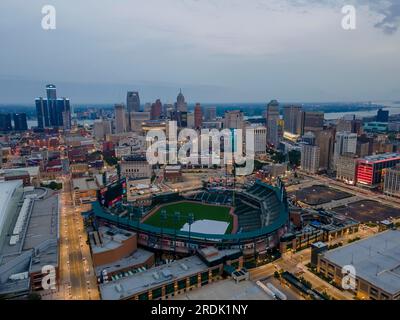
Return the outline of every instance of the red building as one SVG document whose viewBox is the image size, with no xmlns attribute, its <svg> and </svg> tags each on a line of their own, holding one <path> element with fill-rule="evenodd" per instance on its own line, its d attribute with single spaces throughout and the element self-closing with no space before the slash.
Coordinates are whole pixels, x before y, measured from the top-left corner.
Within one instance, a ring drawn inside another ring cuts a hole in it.
<svg viewBox="0 0 400 320">
<path fill-rule="evenodd" d="M 151 120 L 159 120 L 161 118 L 162 108 L 162 104 L 160 100 L 161 99 L 157 99 L 155 103 L 152 104 L 151 108 L 151 112 L 150 114 Z"/>
<path fill-rule="evenodd" d="M 379 185 L 383 180 L 385 169 L 393 167 L 400 162 L 400 153 L 386 153 L 378 155 L 368 156 L 362 159 L 357 160 L 357 164 L 356 173 L 357 183 L 362 186 L 375 187 Z"/>
<path fill-rule="evenodd" d="M 196 103 L 194 110 L 194 125 L 196 129 L 202 127 L 202 111 L 200 103 Z"/>
</svg>

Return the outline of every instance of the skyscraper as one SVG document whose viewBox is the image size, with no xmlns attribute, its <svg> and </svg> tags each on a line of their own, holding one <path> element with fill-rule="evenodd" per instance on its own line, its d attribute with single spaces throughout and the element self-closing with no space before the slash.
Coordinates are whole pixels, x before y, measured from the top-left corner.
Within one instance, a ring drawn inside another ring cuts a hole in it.
<svg viewBox="0 0 400 320">
<path fill-rule="evenodd" d="M 332 168 L 333 162 L 334 136 L 334 131 L 330 129 L 325 130 L 319 131 L 315 133 L 316 136 L 315 143 L 320 149 L 320 169 L 325 170 L 329 170 Z"/>
<path fill-rule="evenodd" d="M 389 111 L 386 111 L 381 108 L 377 111 L 376 121 L 379 122 L 389 122 Z"/>
<path fill-rule="evenodd" d="M 58 99 L 56 92 L 56 86 L 51 84 L 46 86 L 47 99 L 43 99 L 42 97 L 35 99 L 36 111 L 38 123 L 38 128 L 53 127 L 65 127 L 64 122 L 67 121 L 66 126 L 70 127 L 71 120 L 71 116 L 70 103 L 69 99 L 65 98 Z"/>
<path fill-rule="evenodd" d="M 311 173 L 317 173 L 319 170 L 320 162 L 319 164 L 320 149 L 318 146 L 303 144 L 301 147 L 301 169 L 306 172 Z"/>
<path fill-rule="evenodd" d="M 202 109 L 200 103 L 196 103 L 194 110 L 194 125 L 196 129 L 201 128 L 202 124 Z"/>
<path fill-rule="evenodd" d="M 127 94 L 127 111 L 130 112 L 136 112 L 140 111 L 140 100 L 139 93 L 136 91 L 128 91 Z"/>
<path fill-rule="evenodd" d="M 114 108 L 115 116 L 115 133 L 122 133 L 126 131 L 126 127 L 125 106 L 122 104 L 116 104 Z"/>
<path fill-rule="evenodd" d="M 127 127 L 129 130 L 130 131 L 132 130 L 131 125 L 131 117 L 132 117 L 131 113 L 134 112 L 139 112 L 140 110 L 140 100 L 139 93 L 136 91 L 128 91 L 127 94 L 127 106 L 128 120 Z"/>
<path fill-rule="evenodd" d="M 284 127 L 284 131 L 294 134 L 300 135 L 301 133 L 301 126 L 302 126 L 301 122 L 302 116 L 301 118 L 302 107 L 300 106 L 285 106 L 284 109 L 283 113 Z"/>
<path fill-rule="evenodd" d="M 224 115 L 224 128 L 235 129 L 243 129 L 243 121 L 244 117 L 243 116 L 243 112 L 239 110 L 233 110 L 231 111 L 226 111 Z"/>
<path fill-rule="evenodd" d="M 357 150 L 357 134 L 348 132 L 337 132 L 336 135 L 335 143 L 334 148 L 334 162 L 336 163 L 338 157 L 344 154 L 355 154 Z"/>
<path fill-rule="evenodd" d="M 151 105 L 150 116 L 151 120 L 158 120 L 161 118 L 162 110 L 162 104 L 159 98 L 158 100 L 157 98 L 156 102 Z"/>
<path fill-rule="evenodd" d="M 177 97 L 177 100 L 175 104 L 176 111 L 181 112 L 187 112 L 187 103 L 185 102 L 185 98 L 182 93 L 181 88 L 180 91 Z"/>
<path fill-rule="evenodd" d="M 337 132 L 336 135 L 335 148 L 335 152 L 334 150 L 335 155 L 342 155 L 345 153 L 351 153 L 355 154 L 356 153 L 357 141 L 357 136 L 355 133 L 345 132 Z"/>
<path fill-rule="evenodd" d="M 267 137 L 267 143 L 276 147 L 278 146 L 279 142 L 279 123 L 278 125 L 279 117 L 279 104 L 277 100 L 272 100 L 267 104 L 266 113 Z"/>
<path fill-rule="evenodd" d="M 316 112 L 304 111 L 306 112 L 302 112 L 302 130 L 301 134 L 303 134 L 308 131 L 315 132 L 323 130 L 324 120 L 324 113 L 322 112 Z"/>
<path fill-rule="evenodd" d="M 0 131 L 12 131 L 11 115 L 9 114 L 0 114 Z"/>
<path fill-rule="evenodd" d="M 96 120 L 94 121 L 93 132 L 95 139 L 100 140 L 105 140 L 106 136 L 107 135 L 111 133 L 111 124 L 110 120 L 106 120 L 102 119 L 104 120 Z"/>
<path fill-rule="evenodd" d="M 14 126 L 14 130 L 17 131 L 24 131 L 28 130 L 27 122 L 27 118 L 25 113 L 14 113 L 13 116 Z"/>
<path fill-rule="evenodd" d="M 216 107 L 214 106 L 208 106 L 210 107 L 206 107 L 205 112 L 205 121 L 215 121 L 216 119 Z"/>
</svg>

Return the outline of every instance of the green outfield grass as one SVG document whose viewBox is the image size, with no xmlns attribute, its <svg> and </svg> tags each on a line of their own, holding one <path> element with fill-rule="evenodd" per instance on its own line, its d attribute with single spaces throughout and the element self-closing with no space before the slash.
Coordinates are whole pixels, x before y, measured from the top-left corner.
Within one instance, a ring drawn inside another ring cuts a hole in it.
<svg viewBox="0 0 400 320">
<path fill-rule="evenodd" d="M 229 213 L 231 208 L 227 207 L 189 202 L 180 202 L 180 203 L 165 205 L 150 217 L 143 222 L 147 224 L 158 227 L 162 227 L 179 230 L 187 223 L 189 214 L 193 213 L 195 221 L 200 220 L 212 220 L 228 222 L 229 224 L 226 233 L 227 234 L 232 232 L 233 222 L 233 217 Z M 161 210 L 166 210 L 167 216 L 165 221 L 161 222 Z M 176 223 L 174 220 L 174 212 L 180 212 L 180 219 Z"/>
</svg>

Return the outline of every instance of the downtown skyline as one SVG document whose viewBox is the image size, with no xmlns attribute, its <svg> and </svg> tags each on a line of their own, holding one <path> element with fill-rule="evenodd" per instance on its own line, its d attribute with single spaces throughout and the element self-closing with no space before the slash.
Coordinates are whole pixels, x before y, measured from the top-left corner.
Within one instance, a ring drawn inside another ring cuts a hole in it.
<svg viewBox="0 0 400 320">
<path fill-rule="evenodd" d="M 343 101 L 399 100 L 399 33 L 397 29 L 399 19 L 398 4 L 392 0 L 379 7 L 368 0 L 329 2 L 287 0 L 283 1 L 209 1 L 176 0 L 165 2 L 154 0 L 143 3 L 139 1 L 118 1 L 112 6 L 106 3 L 96 7 L 92 1 L 67 5 L 61 1 L 52 2 L 57 11 L 57 30 L 45 31 L 40 27 L 42 2 L 35 0 L 27 3 L 5 0 L 0 5 L 4 17 L 0 23 L 2 41 L 7 49 L 0 53 L 0 93 L 3 103 L 28 103 L 46 83 L 56 83 L 77 103 L 114 103 L 129 90 L 139 90 L 143 101 L 153 101 L 163 96 L 165 101 L 174 101 L 177 88 L 182 88 L 192 101 L 220 103 L 268 101 L 273 96 L 282 101 L 313 101 L 320 102 Z M 357 11 L 357 30 L 341 29 L 342 5 L 354 4 Z"/>
</svg>

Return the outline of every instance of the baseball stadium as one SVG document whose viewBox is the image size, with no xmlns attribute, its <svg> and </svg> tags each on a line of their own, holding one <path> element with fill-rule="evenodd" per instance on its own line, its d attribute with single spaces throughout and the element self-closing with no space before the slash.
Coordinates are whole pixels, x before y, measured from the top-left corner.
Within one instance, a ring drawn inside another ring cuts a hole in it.
<svg viewBox="0 0 400 320">
<path fill-rule="evenodd" d="M 241 249 L 245 254 L 258 256 L 276 248 L 279 243 L 279 239 L 286 231 L 288 220 L 288 209 L 286 193 L 284 185 L 279 181 L 277 186 L 272 186 L 257 180 L 254 184 L 235 191 L 204 189 L 185 195 L 174 192 L 153 195 L 150 206 L 144 207 L 123 204 L 109 208 L 101 205 L 101 202 L 93 202 L 90 214 L 100 223 L 110 224 L 138 232 L 138 244 L 149 249 L 176 255 L 182 255 L 189 254 L 200 248 L 212 246 L 222 249 Z"/>
</svg>

